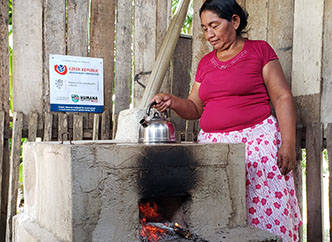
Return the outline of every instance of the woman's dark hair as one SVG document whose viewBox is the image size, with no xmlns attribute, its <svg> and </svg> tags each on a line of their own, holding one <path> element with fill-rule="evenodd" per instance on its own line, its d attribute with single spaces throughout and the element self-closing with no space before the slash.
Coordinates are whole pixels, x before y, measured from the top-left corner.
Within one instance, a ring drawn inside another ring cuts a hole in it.
<svg viewBox="0 0 332 242">
<path fill-rule="evenodd" d="M 202 12 L 207 10 L 211 11 L 215 13 L 221 18 L 231 21 L 232 19 L 233 14 L 237 14 L 240 18 L 240 24 L 237 30 L 236 31 L 237 35 L 240 35 L 246 31 L 243 31 L 247 25 L 247 19 L 249 15 L 248 14 L 245 9 L 242 8 L 236 1 L 237 0 L 206 0 L 200 9 L 200 17 L 202 13 Z"/>
</svg>

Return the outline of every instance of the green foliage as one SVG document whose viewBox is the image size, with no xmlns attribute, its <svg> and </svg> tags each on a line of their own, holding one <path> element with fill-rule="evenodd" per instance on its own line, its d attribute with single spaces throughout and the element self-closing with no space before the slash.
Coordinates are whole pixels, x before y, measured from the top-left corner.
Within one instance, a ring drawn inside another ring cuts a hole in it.
<svg viewBox="0 0 332 242">
<path fill-rule="evenodd" d="M 190 35 L 192 33 L 192 29 L 193 11 L 193 1 L 191 1 L 185 21 L 183 27 L 181 31 L 182 34 L 186 34 Z M 176 11 L 178 6 L 179 6 L 180 0 L 172 0 L 172 14 L 174 15 Z"/>
<path fill-rule="evenodd" d="M 10 104 L 9 102 L 10 107 L 10 111 L 13 112 L 13 101 L 12 97 L 13 93 L 12 80 L 12 75 L 13 71 L 12 64 L 13 51 L 12 47 L 9 42 L 9 86 Z M 9 38 L 11 38 L 12 32 L 12 0 L 9 0 L 8 5 L 9 18 L 8 25 L 8 34 Z"/>
<path fill-rule="evenodd" d="M 11 27 L 12 23 L 12 0 L 9 0 L 8 4 L 9 10 L 9 24 Z"/>
</svg>

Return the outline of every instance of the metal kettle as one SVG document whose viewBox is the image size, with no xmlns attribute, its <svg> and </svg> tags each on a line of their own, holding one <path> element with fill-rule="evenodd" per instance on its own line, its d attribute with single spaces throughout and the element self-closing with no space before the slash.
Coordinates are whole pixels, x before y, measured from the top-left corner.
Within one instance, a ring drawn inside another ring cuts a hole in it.
<svg viewBox="0 0 332 242">
<path fill-rule="evenodd" d="M 153 116 L 150 116 L 152 106 L 156 104 L 156 102 L 152 102 L 154 103 L 149 104 L 146 111 L 146 116 L 140 121 L 139 138 L 139 143 L 176 143 L 175 129 L 174 125 L 169 121 L 167 120 L 168 116 L 167 111 L 163 112 L 162 114 L 157 111 L 154 112 Z"/>
</svg>

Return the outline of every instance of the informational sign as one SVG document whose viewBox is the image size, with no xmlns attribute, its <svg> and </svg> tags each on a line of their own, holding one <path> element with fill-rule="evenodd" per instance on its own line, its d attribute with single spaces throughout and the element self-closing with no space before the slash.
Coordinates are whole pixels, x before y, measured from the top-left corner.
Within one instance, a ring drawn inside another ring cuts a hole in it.
<svg viewBox="0 0 332 242">
<path fill-rule="evenodd" d="M 102 113 L 104 110 L 104 99 L 103 76 L 103 59 L 99 58 L 80 57 L 63 55 L 55 55 L 51 54 L 49 59 L 50 81 L 50 101 L 51 111 L 60 112 L 79 112 Z"/>
</svg>

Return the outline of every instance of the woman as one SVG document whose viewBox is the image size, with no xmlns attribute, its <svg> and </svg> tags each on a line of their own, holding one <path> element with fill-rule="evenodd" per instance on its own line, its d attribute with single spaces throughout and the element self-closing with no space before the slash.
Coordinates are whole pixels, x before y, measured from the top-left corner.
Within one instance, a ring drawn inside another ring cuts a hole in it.
<svg viewBox="0 0 332 242">
<path fill-rule="evenodd" d="M 184 99 L 168 94 L 163 93 L 155 95 L 152 100 L 158 102 L 154 107 L 161 111 L 171 108 L 182 118 L 192 120 L 200 118 L 201 131 L 198 136 L 198 142 L 203 143 L 223 142 L 228 143 L 245 142 L 246 152 L 246 191 L 248 224 L 269 231 L 282 237 L 284 241 L 298 241 L 298 227 L 301 223 L 299 208 L 297 202 L 292 174 L 291 170 L 295 168 L 296 162 L 295 143 L 296 121 L 292 95 L 275 52 L 265 41 L 253 41 L 244 39 L 241 35 L 247 24 L 247 13 L 239 6 L 235 0 L 207 0 L 200 9 L 201 25 L 206 38 L 215 49 L 203 57 L 198 66 L 195 82 L 188 98 Z M 275 110 L 277 119 L 271 114 L 270 100 Z"/>
</svg>

